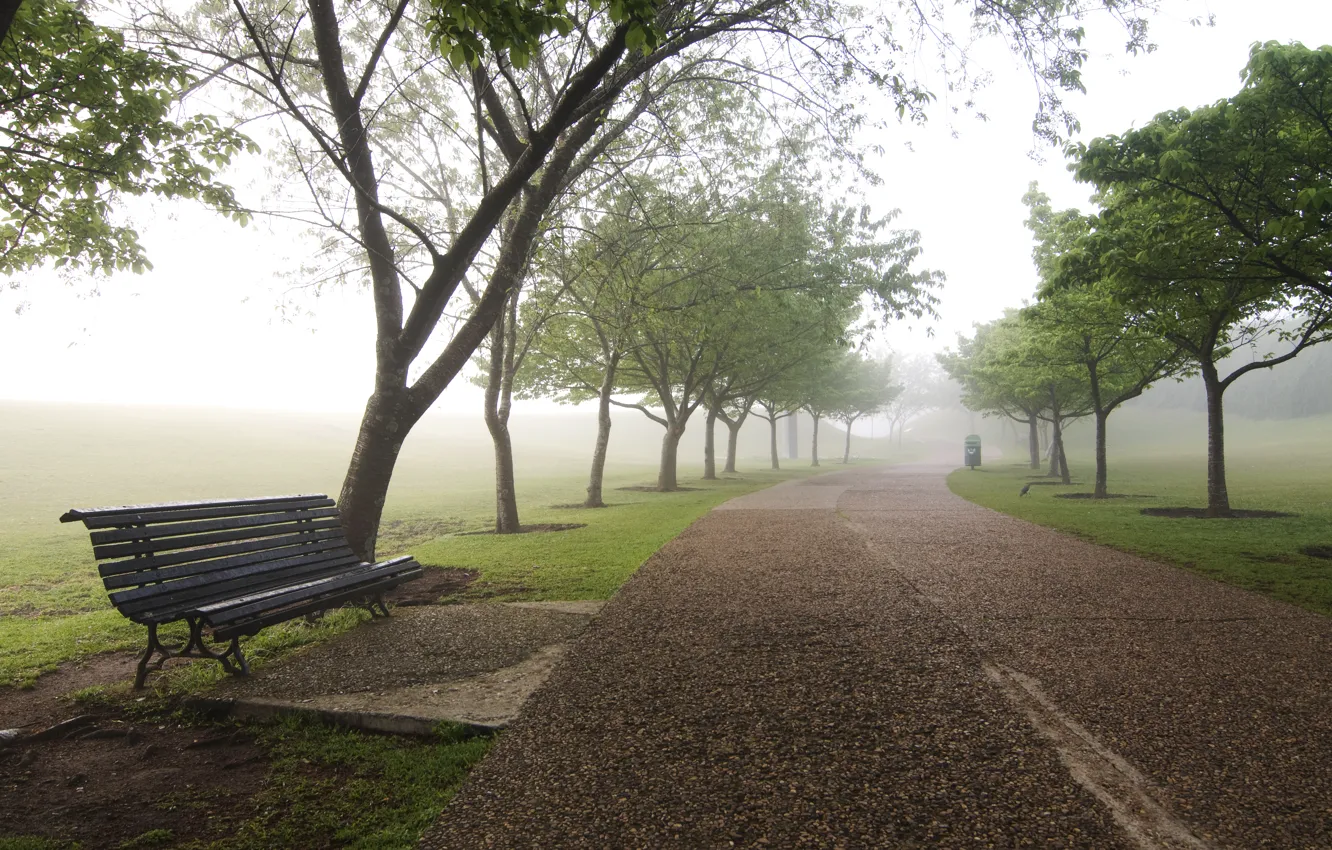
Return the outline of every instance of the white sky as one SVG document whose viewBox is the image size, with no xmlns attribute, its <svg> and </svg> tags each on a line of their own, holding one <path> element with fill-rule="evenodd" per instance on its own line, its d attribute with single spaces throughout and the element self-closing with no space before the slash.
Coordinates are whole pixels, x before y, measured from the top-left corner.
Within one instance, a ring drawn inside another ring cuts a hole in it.
<svg viewBox="0 0 1332 850">
<path fill-rule="evenodd" d="M 263 221 L 244 229 L 187 204 L 135 209 L 135 222 L 156 268 L 144 276 L 120 275 L 100 282 L 101 295 L 88 298 L 85 285 L 66 286 L 52 273 L 31 274 L 20 292 L 0 292 L 0 398 L 348 411 L 361 409 L 372 385 L 373 316 L 367 295 L 354 291 L 328 292 L 309 304 L 314 314 L 284 321 L 276 308 L 290 282 L 272 270 L 293 270 L 308 250 L 299 233 Z M 925 264 L 949 276 L 933 338 L 896 328 L 885 340 L 900 351 L 935 350 L 954 343 L 956 335 L 1031 296 L 1035 282 L 1021 196 L 1034 178 L 1058 207 L 1085 206 L 1089 188 L 1072 182 L 1059 151 L 1044 149 L 1044 164 L 1029 158 L 1035 90 L 1010 55 L 997 50 L 977 55 L 995 80 L 978 98 L 988 124 L 963 116 L 950 120 L 941 103 L 926 127 L 895 128 L 877 141 L 888 151 L 879 167 L 887 182 L 870 196 L 881 209 L 902 208 L 898 225 L 922 231 Z M 1166 109 L 1206 104 L 1235 93 L 1251 42 L 1299 40 L 1312 47 L 1332 42 L 1332 4 L 1324 0 L 1163 0 L 1164 11 L 1151 25 L 1158 52 L 1134 58 L 1123 55 L 1121 32 L 1093 26 L 1084 78 L 1089 95 L 1070 98 L 1087 139 L 1127 129 Z M 454 386 L 437 405 L 447 412 L 474 413 L 480 405 L 474 387 Z M 1216 27 L 1191 27 L 1187 19 L 1215 12 Z"/>
</svg>

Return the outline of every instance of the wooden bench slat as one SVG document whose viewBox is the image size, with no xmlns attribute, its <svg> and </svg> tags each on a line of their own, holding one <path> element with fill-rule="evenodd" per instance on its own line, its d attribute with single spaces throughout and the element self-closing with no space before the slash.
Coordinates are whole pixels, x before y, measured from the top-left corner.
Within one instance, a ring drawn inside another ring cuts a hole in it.
<svg viewBox="0 0 1332 850">
<path fill-rule="evenodd" d="M 141 585 L 110 593 L 110 600 L 117 608 L 141 600 L 165 597 L 182 594 L 197 588 L 209 588 L 239 579 L 248 579 L 254 581 L 283 581 L 288 576 L 299 576 L 309 569 L 332 563 L 348 566 L 358 564 L 362 561 L 343 546 L 334 549 L 273 561 L 267 561 L 155 583 Z"/>
<path fill-rule="evenodd" d="M 214 605 L 251 592 L 291 586 L 299 582 L 310 581 L 327 576 L 340 575 L 361 563 L 354 558 L 305 564 L 297 570 L 277 576 L 261 575 L 257 578 L 248 576 L 212 585 L 188 589 L 175 594 L 161 595 L 131 602 L 118 606 L 123 614 L 138 622 L 168 622 L 186 615 L 196 615 L 202 606 Z"/>
<path fill-rule="evenodd" d="M 282 569 L 313 559 L 340 556 L 354 557 L 341 537 L 331 536 L 315 543 L 290 546 L 207 561 L 201 561 L 137 572 L 128 572 L 107 577 L 103 583 L 108 591 L 134 587 L 170 584 L 176 580 L 192 576 L 205 576 L 240 567 L 271 565 L 273 569 Z"/>
<path fill-rule="evenodd" d="M 293 533 L 297 531 L 306 532 L 337 528 L 341 522 L 336 517 L 299 522 L 288 522 L 254 528 L 241 528 L 149 540 L 94 546 L 94 555 L 99 561 L 136 555 L 151 555 L 171 551 L 200 549 L 200 557 L 208 557 L 205 547 L 242 540 L 253 540 Z"/>
<path fill-rule="evenodd" d="M 125 514 L 91 518 L 84 521 L 85 527 L 91 530 L 150 524 L 161 521 L 180 521 L 218 517 L 241 516 L 251 514 L 269 512 L 280 509 L 309 509 L 331 507 L 335 504 L 331 498 L 323 497 L 290 502 L 232 507 L 205 508 L 155 513 Z"/>
<path fill-rule="evenodd" d="M 215 640 L 224 641 L 255 634 L 266 626 L 282 622 L 309 613 L 340 605 L 366 597 L 375 595 L 421 576 L 420 567 L 416 570 L 384 578 L 369 585 L 350 589 L 315 600 L 264 614 L 248 620 L 215 628 L 213 632 Z"/>
<path fill-rule="evenodd" d="M 300 544 L 313 544 L 329 540 L 345 541 L 341 527 L 324 530 L 215 546 L 207 550 L 189 550 L 161 555 L 152 555 L 107 563 L 99 566 L 99 573 L 103 576 L 123 574 L 162 567 L 209 560 L 215 558 L 280 548 Z"/>
<path fill-rule="evenodd" d="M 336 575 L 288 586 L 275 588 L 197 608 L 209 625 L 222 626 L 270 610 L 301 602 L 316 596 L 366 584 L 369 580 L 384 577 L 393 577 L 403 573 L 421 570 L 411 557 L 375 564 L 361 564 L 358 568 Z"/>
<path fill-rule="evenodd" d="M 318 508 L 314 509 L 285 511 L 280 513 L 265 513 L 241 516 L 231 516 L 183 522 L 161 523 L 143 527 L 120 528 L 90 532 L 91 543 L 97 546 L 125 541 L 150 540 L 166 537 L 229 529 L 252 528 L 283 523 L 288 523 L 339 516 L 336 508 Z"/>
<path fill-rule="evenodd" d="M 287 502 L 325 502 L 328 506 L 335 503 L 325 494 L 301 494 L 295 495 L 222 500 L 207 500 L 191 502 L 157 503 L 140 505 L 71 509 L 60 517 L 61 523 L 82 520 L 88 528 L 113 526 L 118 523 L 169 521 L 170 516 L 179 512 L 203 509 L 208 510 L 254 507 L 259 511 L 272 510 L 276 504 Z M 148 517 L 128 519 L 124 517 L 135 514 L 142 514 Z M 88 524 L 90 520 L 95 520 L 97 525 Z"/>
</svg>

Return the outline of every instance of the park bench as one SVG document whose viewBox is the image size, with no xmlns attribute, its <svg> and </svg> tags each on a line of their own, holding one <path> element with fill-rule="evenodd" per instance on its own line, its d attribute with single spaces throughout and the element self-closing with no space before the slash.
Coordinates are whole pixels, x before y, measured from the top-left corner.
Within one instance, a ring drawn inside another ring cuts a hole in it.
<svg viewBox="0 0 1332 850">
<path fill-rule="evenodd" d="M 322 494 L 158 504 L 70 510 L 60 518 L 62 522 L 81 521 L 89 531 L 95 559 L 112 604 L 128 619 L 148 626 L 148 644 L 138 664 L 135 687 L 142 688 L 151 664 L 159 669 L 168 658 L 185 656 L 217 659 L 227 673 L 243 675 L 250 671 L 238 641 L 270 625 L 348 604 L 358 604 L 377 616 L 389 616 L 382 594 L 393 587 L 422 576 L 422 568 L 409 555 L 369 565 L 355 555 L 346 541 L 334 501 Z M 190 633 L 183 644 L 167 645 L 158 639 L 158 625 L 186 621 Z M 217 644 L 231 644 L 220 653 L 204 645 L 206 633 Z"/>
</svg>

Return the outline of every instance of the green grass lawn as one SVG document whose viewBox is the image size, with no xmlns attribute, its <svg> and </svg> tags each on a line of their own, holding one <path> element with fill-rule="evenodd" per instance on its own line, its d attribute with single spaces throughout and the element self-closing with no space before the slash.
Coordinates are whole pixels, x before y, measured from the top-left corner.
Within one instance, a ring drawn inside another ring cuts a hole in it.
<svg viewBox="0 0 1332 850">
<path fill-rule="evenodd" d="M 1075 486 L 1033 486 L 1026 497 L 1018 496 L 1021 486 L 1038 473 L 1012 462 L 1017 452 L 972 472 L 962 468 L 948 476 L 952 491 L 974 502 L 1023 519 L 1079 535 L 1086 539 L 1190 569 L 1206 575 L 1332 616 L 1332 561 L 1300 553 L 1309 545 L 1332 545 L 1332 442 L 1326 417 L 1257 427 L 1243 422 L 1228 430 L 1227 484 L 1233 508 L 1289 512 L 1298 516 L 1272 519 L 1178 519 L 1143 516 L 1142 507 L 1206 506 L 1206 466 L 1196 446 L 1191 452 L 1166 439 L 1155 448 L 1142 442 L 1117 455 L 1112 441 L 1108 485 L 1112 493 L 1149 497 L 1098 501 L 1055 498 L 1062 492 L 1091 492 L 1095 469 L 1090 456 L 1078 454 L 1069 458 Z"/>
</svg>

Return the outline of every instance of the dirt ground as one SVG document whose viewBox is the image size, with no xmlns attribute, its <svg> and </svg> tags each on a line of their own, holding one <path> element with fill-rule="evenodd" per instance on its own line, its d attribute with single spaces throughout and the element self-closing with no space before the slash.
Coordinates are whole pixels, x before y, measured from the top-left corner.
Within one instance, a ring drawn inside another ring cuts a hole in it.
<svg viewBox="0 0 1332 850">
<path fill-rule="evenodd" d="M 0 728 L 22 727 L 30 736 L 8 745 L 0 744 L 0 837 L 28 835 L 80 842 L 85 849 L 116 847 L 149 831 L 170 829 L 176 841 L 221 837 L 250 812 L 247 802 L 262 785 L 268 767 L 264 754 L 247 734 L 229 725 L 162 723 L 139 717 L 127 707 L 105 704 L 79 705 L 67 695 L 95 685 L 111 684 L 132 677 L 136 660 L 131 654 L 111 654 L 43 676 L 31 690 L 0 689 Z"/>
<path fill-rule="evenodd" d="M 223 838 L 255 813 L 256 799 L 269 771 L 268 756 L 246 729 L 230 722 L 160 720 L 142 709 L 148 699 L 134 696 L 78 702 L 70 695 L 89 688 L 127 682 L 133 679 L 137 658 L 133 653 L 114 653 L 89 659 L 40 677 L 30 689 L 0 688 L 0 730 L 16 730 L 18 737 L 0 736 L 0 837 L 39 836 L 54 840 L 81 842 L 83 849 L 114 848 L 154 830 L 171 830 L 171 845 Z M 424 578 L 397 589 L 388 599 L 396 606 L 428 605 L 462 590 L 477 577 L 473 572 L 430 568 Z M 311 765 L 312 778 L 318 778 L 319 766 Z"/>
</svg>

